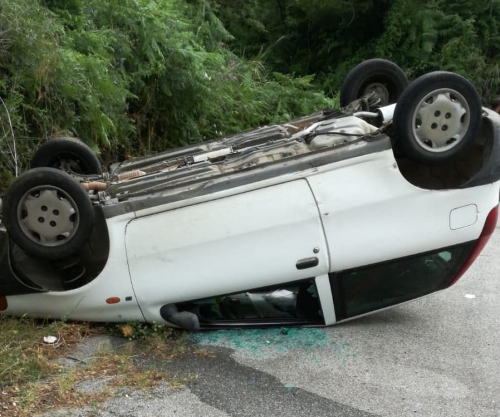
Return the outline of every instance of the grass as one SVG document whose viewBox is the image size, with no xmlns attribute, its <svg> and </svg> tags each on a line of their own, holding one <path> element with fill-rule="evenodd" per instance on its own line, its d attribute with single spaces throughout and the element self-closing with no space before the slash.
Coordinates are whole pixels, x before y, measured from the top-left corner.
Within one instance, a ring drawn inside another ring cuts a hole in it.
<svg viewBox="0 0 500 417">
<path fill-rule="evenodd" d="M 77 408 L 88 407 L 92 410 L 99 410 L 104 401 L 128 389 L 149 390 L 166 381 L 172 389 L 181 387 L 195 379 L 195 374 L 171 378 L 163 371 L 147 365 L 152 358 L 167 361 L 184 353 L 186 349 L 186 334 L 160 325 L 148 325 L 136 323 L 102 326 L 79 323 L 41 321 L 29 318 L 12 318 L 0 315 L 0 417 L 25 417 L 60 408 Z M 94 335 L 111 333 L 128 339 L 117 349 L 103 349 L 97 352 L 92 361 L 65 368 L 58 359 L 69 357 L 71 352 L 79 342 Z M 83 394 L 79 388 L 84 383 L 89 381 L 104 381 L 98 388 Z M 53 344 L 43 343 L 43 336 L 54 335 L 59 339 Z"/>
<path fill-rule="evenodd" d="M 50 323 L 24 318 L 18 319 L 0 316 L 0 388 L 10 385 L 33 381 L 58 372 L 58 367 L 53 360 L 57 357 L 64 356 L 77 342 L 90 335 L 91 331 L 89 324 L 72 324 L 61 322 L 54 322 Z M 51 345 L 43 344 L 43 336 L 54 335 L 59 338 L 56 343 Z"/>
</svg>

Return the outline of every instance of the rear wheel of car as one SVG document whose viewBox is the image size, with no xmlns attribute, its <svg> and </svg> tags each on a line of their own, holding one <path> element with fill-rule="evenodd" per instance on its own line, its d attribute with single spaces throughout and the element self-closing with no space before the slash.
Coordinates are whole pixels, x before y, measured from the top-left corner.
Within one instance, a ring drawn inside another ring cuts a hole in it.
<svg viewBox="0 0 500 417">
<path fill-rule="evenodd" d="M 41 258 L 51 260 L 63 259 L 75 253 L 82 248 L 90 236 L 93 226 L 94 213 L 91 201 L 82 186 L 68 174 L 53 168 L 36 168 L 22 174 L 9 188 L 6 193 L 3 204 L 3 221 L 10 237 L 19 247 L 29 254 Z"/>
<path fill-rule="evenodd" d="M 100 162 L 92 149 L 84 143 L 77 139 L 73 138 L 55 138 L 44 143 L 35 153 L 32 158 L 31 163 L 31 168 L 46 167 L 52 167 L 70 173 L 74 173 L 80 175 L 98 175 L 102 174 L 102 170 Z"/>
<path fill-rule="evenodd" d="M 403 93 L 396 106 L 393 120 L 396 139 L 401 150 L 405 156 L 417 162 L 428 165 L 437 165 L 445 163 L 463 153 L 475 140 L 481 126 L 482 110 L 480 97 L 473 85 L 466 79 L 460 75 L 448 72 L 438 71 L 426 74 L 413 81 Z"/>
<path fill-rule="evenodd" d="M 408 85 L 408 80 L 403 70 L 393 62 L 382 59 L 371 59 L 362 62 L 353 68 L 347 75 L 342 85 L 340 92 L 340 103 L 341 107 L 345 107 L 354 101 L 373 92 L 374 92 L 378 100 L 377 106 L 383 106 L 395 103 Z"/>
</svg>

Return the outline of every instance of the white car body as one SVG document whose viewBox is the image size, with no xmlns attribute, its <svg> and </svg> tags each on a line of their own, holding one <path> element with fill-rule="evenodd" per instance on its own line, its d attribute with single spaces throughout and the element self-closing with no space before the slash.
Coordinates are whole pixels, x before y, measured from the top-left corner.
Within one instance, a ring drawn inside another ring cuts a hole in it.
<svg viewBox="0 0 500 417">
<path fill-rule="evenodd" d="M 359 155 L 282 173 L 239 184 L 229 172 L 225 180 L 234 181 L 237 185 L 149 206 L 125 205 L 121 213 L 106 217 L 105 224 L 109 238 L 109 250 L 104 267 L 90 282 L 73 289 L 56 291 L 51 290 L 5 297 L 5 313 L 19 315 L 28 313 L 32 316 L 106 322 L 139 321 L 170 323 L 161 312 L 162 306 L 233 294 L 252 296 L 252 290 L 270 286 L 279 288 L 310 278 L 315 284 L 321 308 L 321 319 L 313 325 L 329 325 L 366 313 L 339 314 L 338 289 L 331 284 L 335 274 L 476 241 L 480 238 L 490 213 L 499 205 L 500 181 L 496 177 L 477 186 L 433 188 L 411 183 L 402 172 L 400 164 L 391 146 L 363 154 L 362 148 L 368 144 L 359 141 L 345 146 L 360 149 Z M 256 324 L 260 325 L 293 324 L 293 320 L 267 319 L 247 321 L 243 319 L 216 323 L 215 327 Z M 500 117 L 487 110 L 484 121 L 490 134 L 486 139 L 498 142 L 497 133 Z M 378 130 L 359 118 L 359 123 L 351 119 L 346 129 L 367 133 Z M 189 184 L 162 194 L 192 192 L 197 187 Z M 208 155 L 212 158 L 224 157 L 224 151 L 220 151 Z M 447 285 L 441 285 L 428 292 L 444 289 Z M 212 185 L 210 177 L 201 187 Z M 198 155 L 200 163 L 209 159 Z M 378 311 L 382 305 L 366 312 Z M 415 293 L 415 298 L 428 294 Z"/>
</svg>

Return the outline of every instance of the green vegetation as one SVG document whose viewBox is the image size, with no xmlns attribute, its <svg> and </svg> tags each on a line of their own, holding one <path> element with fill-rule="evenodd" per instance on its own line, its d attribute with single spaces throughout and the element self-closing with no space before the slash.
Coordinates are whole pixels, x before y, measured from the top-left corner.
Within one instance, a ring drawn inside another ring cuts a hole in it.
<svg viewBox="0 0 500 417">
<path fill-rule="evenodd" d="M 135 322 L 118 326 L 111 324 L 104 326 L 85 323 L 71 323 L 64 321 L 42 321 L 25 317 L 18 319 L 0 315 L 0 410 L 6 415 L 14 417 L 26 417 L 60 408 L 81 408 L 87 406 L 98 410 L 105 400 L 120 394 L 125 389 L 148 390 L 166 381 L 172 389 L 179 388 L 196 378 L 192 375 L 170 375 L 159 367 L 147 366 L 148 361 L 165 363 L 187 351 L 187 336 L 184 332 L 176 331 L 161 325 L 149 325 Z M 83 339 L 106 333 L 111 333 L 116 336 L 128 339 L 114 347 L 104 344 L 90 357 L 83 360 L 75 356 L 74 350 Z M 79 389 L 80 385 L 101 377 L 107 381 L 98 389 L 83 395 Z M 44 344 L 44 336 L 53 335 L 58 339 L 52 344 Z M 191 352 L 200 355 L 211 356 L 208 348 Z M 70 365 L 64 365 L 63 358 L 68 363 L 75 362 Z"/>
<path fill-rule="evenodd" d="M 153 337 L 169 337 L 173 333 L 173 329 L 163 324 L 151 323 L 151 324 L 134 321 L 124 324 L 120 324 L 116 325 L 116 329 L 121 335 L 129 340 L 134 340 L 147 339 Z"/>
<path fill-rule="evenodd" d="M 217 14 L 227 28 L 235 37 L 231 44 L 233 51 L 249 58 L 256 55 L 262 50 L 272 50 L 266 57 L 266 63 L 278 71 L 292 72 L 299 76 L 316 74 L 315 85 L 331 96 L 337 91 L 348 70 L 362 60 L 377 57 L 393 60 L 406 71 L 410 79 L 432 70 L 445 70 L 457 72 L 469 78 L 487 101 L 500 92 L 500 0 L 458 0 L 451 2 L 444 0 L 431 0 L 423 2 L 416 0 L 270 0 L 217 0 Z"/>
<path fill-rule="evenodd" d="M 303 115 L 314 110 L 335 106 L 337 93 L 348 70 L 364 59 L 380 57 L 395 61 L 413 78 L 425 72 L 439 69 L 455 71 L 471 79 L 487 102 L 500 91 L 500 0 L 419 1 L 413 0 L 341 0 L 126 0 L 1 0 L 0 49 L 0 189 L 5 188 L 16 171 L 27 169 L 33 149 L 49 137 L 69 134 L 80 138 L 99 152 L 104 163 L 134 155 L 163 150 Z M 13 164 L 15 150 L 19 159 L 18 168 Z"/>
<path fill-rule="evenodd" d="M 232 38 L 214 14 L 209 1 L 155 0 L 1 0 L 0 8 L 3 18 L 0 27 L 0 95 L 6 106 L 0 106 L 0 121 L 3 131 L 0 147 L 2 154 L 0 171 L 12 170 L 12 133 L 16 139 L 21 168 L 26 170 L 32 150 L 42 141 L 51 136 L 68 133 L 78 137 L 101 152 L 103 160 L 121 159 L 128 155 L 157 151 L 291 117 L 334 104 L 321 93 L 311 88 L 312 76 L 297 77 L 271 72 L 260 59 L 243 60 L 225 46 Z"/>
</svg>

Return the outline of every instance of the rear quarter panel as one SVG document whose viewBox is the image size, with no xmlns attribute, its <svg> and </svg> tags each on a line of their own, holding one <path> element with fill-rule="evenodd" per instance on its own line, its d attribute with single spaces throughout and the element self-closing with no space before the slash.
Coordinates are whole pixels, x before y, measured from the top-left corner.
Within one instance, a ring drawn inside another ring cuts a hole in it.
<svg viewBox="0 0 500 417">
<path fill-rule="evenodd" d="M 330 251 L 330 272 L 339 271 L 410 255 L 477 239 L 480 234 L 488 214 L 499 202 L 499 183 L 495 183 L 465 189 L 443 190 L 426 190 L 413 186 L 400 173 L 392 151 L 387 151 L 360 157 L 349 166 L 309 176 L 307 179 L 316 198 Z"/>
</svg>

